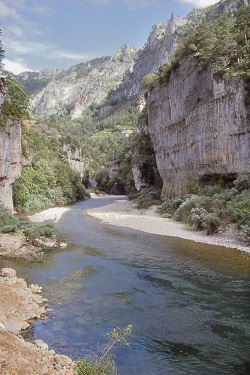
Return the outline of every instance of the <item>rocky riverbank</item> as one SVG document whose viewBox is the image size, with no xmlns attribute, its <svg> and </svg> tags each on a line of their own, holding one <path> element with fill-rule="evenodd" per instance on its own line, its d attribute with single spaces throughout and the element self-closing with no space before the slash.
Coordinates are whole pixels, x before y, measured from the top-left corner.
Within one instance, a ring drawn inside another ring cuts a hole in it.
<svg viewBox="0 0 250 375">
<path fill-rule="evenodd" d="M 40 340 L 36 340 L 32 343 L 26 342 L 21 335 L 22 330 L 28 328 L 30 323 L 33 319 L 45 319 L 47 306 L 47 300 L 42 297 L 42 288 L 37 285 L 33 285 L 28 286 L 24 279 L 16 277 L 16 270 L 8 268 L 3 268 L 0 272 L 0 375 L 73 375 L 72 360 L 66 356 L 56 354 L 54 350 L 50 350 L 47 344 Z"/>
<path fill-rule="evenodd" d="M 44 251 L 51 249 L 58 248 L 64 248 L 68 245 L 66 243 L 61 241 L 55 236 L 48 238 L 42 237 L 34 239 L 29 239 L 21 232 L 17 233 L 11 234 L 0 234 L 0 256 L 3 256 L 11 258 L 23 258 L 29 261 L 35 261 L 39 260 L 42 256 Z"/>
</svg>

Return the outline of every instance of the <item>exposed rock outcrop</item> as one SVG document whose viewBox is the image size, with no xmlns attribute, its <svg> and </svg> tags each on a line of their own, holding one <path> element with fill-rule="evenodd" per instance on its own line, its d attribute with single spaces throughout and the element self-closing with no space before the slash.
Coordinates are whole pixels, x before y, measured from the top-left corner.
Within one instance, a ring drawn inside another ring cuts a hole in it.
<svg viewBox="0 0 250 375">
<path fill-rule="evenodd" d="M 109 95 L 112 98 L 133 97 L 143 93 L 144 90 L 140 88 L 140 83 L 143 76 L 158 70 L 161 65 L 168 63 L 170 54 L 176 50 L 180 36 L 175 32 L 178 27 L 183 25 L 188 21 L 185 19 L 180 17 L 173 13 L 172 14 L 170 20 L 167 22 L 159 22 L 153 27 L 144 47 L 139 53 L 139 54 L 132 71 L 128 72 L 119 88 Z"/>
<path fill-rule="evenodd" d="M 0 124 L 0 201 L 13 212 L 12 186 L 16 179 L 21 176 L 22 164 L 21 134 L 21 125 L 19 121 L 9 120 L 4 124 Z"/>
<path fill-rule="evenodd" d="M 65 144 L 64 146 L 63 144 L 63 152 L 67 155 L 67 159 L 71 167 L 71 168 L 79 173 L 81 178 L 85 177 L 84 176 L 85 164 L 84 160 L 82 156 L 82 153 L 80 149 L 75 149 L 73 150 L 70 146 Z"/>
<path fill-rule="evenodd" d="M 0 306 L 0 371 L 1 375 L 53 375 L 72 375 L 72 360 L 66 356 L 56 354 L 54 350 L 49 350 L 48 345 L 41 340 L 35 340 L 34 343 L 26 342 L 22 337 L 17 335 L 22 329 L 26 329 L 29 325 L 28 320 L 42 317 L 46 312 L 46 304 L 47 300 L 41 296 L 42 288 L 32 284 L 29 288 L 24 279 L 17 278 L 15 270 L 7 268 L 0 270 L 0 296 L 1 301 Z"/>
<path fill-rule="evenodd" d="M 162 194 L 163 198 L 183 193 L 189 180 L 196 180 L 204 176 L 233 174 L 245 169 L 250 169 L 250 106 L 246 104 L 245 98 L 246 94 L 246 82 L 240 76 L 225 80 L 218 75 L 214 75 L 210 68 L 200 71 L 196 67 L 193 60 L 189 58 L 181 63 L 179 68 L 172 72 L 168 84 L 162 87 L 158 85 L 148 92 L 148 131 L 152 139 L 155 151 L 158 170 L 163 180 L 163 189 Z"/>
<path fill-rule="evenodd" d="M 56 75 L 50 81 L 40 92 L 34 95 L 31 101 L 31 106 L 33 110 L 37 115 L 47 117 L 51 115 L 55 115 L 69 112 L 72 118 L 77 118 L 81 116 L 83 111 L 93 103 L 100 103 L 106 98 L 109 91 L 117 88 L 122 81 L 127 70 L 132 69 L 138 50 L 137 48 L 125 45 L 120 48 L 110 57 L 98 58 L 89 62 L 80 64 L 73 66 L 67 71 L 63 71 Z M 22 75 L 22 81 L 26 77 Z"/>
</svg>

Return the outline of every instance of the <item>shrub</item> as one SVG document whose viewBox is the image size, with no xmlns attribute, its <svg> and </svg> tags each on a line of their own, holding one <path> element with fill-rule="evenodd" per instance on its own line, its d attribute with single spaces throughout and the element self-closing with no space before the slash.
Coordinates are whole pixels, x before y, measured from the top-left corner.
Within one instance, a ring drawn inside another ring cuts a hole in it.
<svg viewBox="0 0 250 375">
<path fill-rule="evenodd" d="M 232 215 L 232 220 L 236 222 L 240 225 L 243 225 L 248 219 L 250 215 L 250 190 L 244 190 L 239 194 L 238 194 L 229 202 L 228 203 L 228 207 L 231 211 Z"/>
<path fill-rule="evenodd" d="M 208 213 L 204 208 L 200 207 L 195 207 L 197 208 L 192 208 L 188 217 L 188 222 L 193 225 L 198 229 L 202 229 L 203 227 L 204 220 Z"/>
<path fill-rule="evenodd" d="M 101 353 L 96 355 L 95 356 L 93 362 L 85 358 L 81 360 L 76 360 L 74 369 L 77 375 L 117 375 L 116 368 L 114 362 L 115 356 L 109 353 L 116 343 L 127 346 L 128 344 L 126 338 L 132 331 L 132 327 L 133 326 L 129 325 L 123 329 L 116 328 L 110 333 L 103 336 L 109 338 L 108 342 Z"/>
<path fill-rule="evenodd" d="M 250 171 L 242 171 L 234 182 L 234 185 L 236 189 L 240 192 L 242 192 L 244 190 L 249 190 L 250 188 Z"/>
<path fill-rule="evenodd" d="M 212 233 L 216 232 L 220 225 L 220 219 L 216 214 L 208 213 L 204 218 L 202 223 L 202 227 L 207 230 L 207 234 L 211 235 Z"/>
<path fill-rule="evenodd" d="M 32 226 L 25 229 L 24 232 L 27 237 L 32 239 L 44 236 L 45 237 L 51 237 L 54 235 L 55 231 L 54 227 L 51 225 L 40 225 L 42 226 L 36 225 L 32 225 Z"/>
<path fill-rule="evenodd" d="M 9 209 L 4 206 L 4 205 L 0 203 L 0 232 L 5 233 L 13 231 L 17 229 L 18 227 L 18 219 L 13 216 Z"/>
<path fill-rule="evenodd" d="M 174 218 L 178 221 L 187 221 L 189 215 L 192 209 L 196 207 L 199 200 L 199 197 L 196 195 L 192 195 L 192 196 L 187 198 L 179 207 L 176 212 L 175 211 Z"/>
<path fill-rule="evenodd" d="M 6 233 L 15 232 L 18 228 L 19 227 L 15 224 L 8 224 L 10 225 L 5 225 L 1 227 L 1 231 L 2 233 Z"/>
<path fill-rule="evenodd" d="M 250 224 L 246 224 L 246 225 L 241 226 L 241 234 L 243 238 L 244 241 L 249 242 L 250 242 Z"/>
<path fill-rule="evenodd" d="M 183 198 L 179 197 L 177 198 L 169 199 L 163 202 L 161 208 L 161 212 L 164 214 L 162 215 L 168 214 L 173 215 L 174 213 L 179 207 L 183 202 Z"/>
</svg>

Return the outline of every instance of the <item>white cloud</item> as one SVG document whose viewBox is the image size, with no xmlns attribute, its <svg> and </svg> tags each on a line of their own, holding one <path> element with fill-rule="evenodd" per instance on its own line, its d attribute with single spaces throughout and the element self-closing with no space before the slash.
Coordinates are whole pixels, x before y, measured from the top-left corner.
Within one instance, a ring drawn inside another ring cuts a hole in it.
<svg viewBox="0 0 250 375">
<path fill-rule="evenodd" d="M 22 72 L 27 71 L 35 71 L 27 67 L 27 65 L 22 61 L 16 61 L 14 62 L 8 59 L 3 59 L 4 69 L 16 75 Z"/>
<path fill-rule="evenodd" d="M 182 3 L 185 3 L 190 4 L 197 8 L 200 8 L 208 6 L 213 5 L 219 2 L 221 0 L 181 0 Z"/>
<path fill-rule="evenodd" d="M 44 5 L 42 0 L 15 0 L 15 2 L 12 1 L 14 0 L 0 0 L 0 11 L 1 17 L 8 17 L 17 18 L 20 16 L 20 12 L 24 10 L 25 11 L 31 13 L 39 14 L 50 13 L 51 11 L 49 7 L 45 6 Z"/>
</svg>

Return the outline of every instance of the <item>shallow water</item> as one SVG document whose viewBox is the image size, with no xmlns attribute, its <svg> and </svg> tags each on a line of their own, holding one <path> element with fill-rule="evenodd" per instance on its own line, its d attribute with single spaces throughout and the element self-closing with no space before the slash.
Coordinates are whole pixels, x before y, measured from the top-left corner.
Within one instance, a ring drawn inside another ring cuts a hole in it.
<svg viewBox="0 0 250 375">
<path fill-rule="evenodd" d="M 43 285 L 45 295 L 54 311 L 46 322 L 37 321 L 32 326 L 32 334 L 34 338 L 41 338 L 60 353 L 76 358 L 96 352 L 98 344 L 101 347 L 105 341 L 101 334 L 109 332 L 115 327 L 124 327 L 128 324 L 133 324 L 133 333 L 129 338 L 130 346 L 115 349 L 118 375 L 217 374 L 250 374 L 250 257 L 234 250 L 202 244 L 175 238 L 152 235 L 124 228 L 105 225 L 83 213 L 84 209 L 112 202 L 112 198 L 101 198 L 74 204 L 56 226 L 70 246 L 61 252 L 54 251 L 45 256 L 45 262 L 28 264 L 22 262 L 0 261 L 0 266 L 11 266 L 18 269 L 18 275 L 26 278 L 28 282 Z"/>
</svg>

